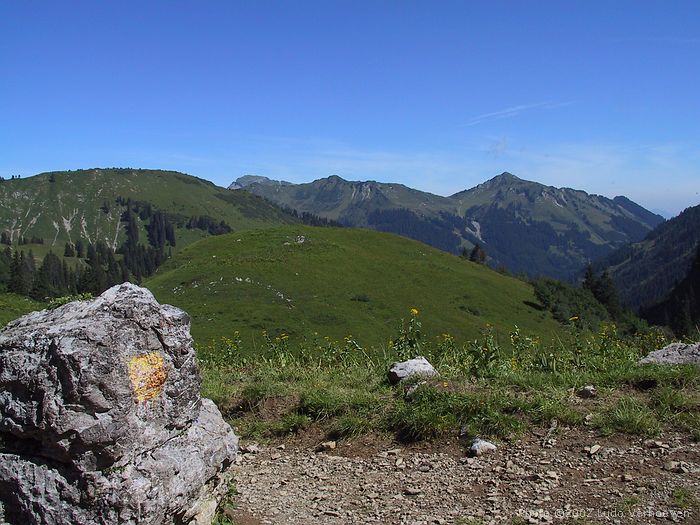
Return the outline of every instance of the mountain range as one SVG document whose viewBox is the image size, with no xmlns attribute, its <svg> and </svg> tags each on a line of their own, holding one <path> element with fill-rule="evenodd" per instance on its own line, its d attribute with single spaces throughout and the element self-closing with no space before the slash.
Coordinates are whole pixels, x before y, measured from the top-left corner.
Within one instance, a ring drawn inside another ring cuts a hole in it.
<svg viewBox="0 0 700 525">
<path fill-rule="evenodd" d="M 479 244 L 486 251 L 488 263 L 495 267 L 502 266 L 513 272 L 524 272 L 532 276 L 543 275 L 563 279 L 575 278 L 587 262 L 604 256 L 628 243 L 640 241 L 655 227 L 664 222 L 664 218 L 647 210 L 622 195 L 611 199 L 568 188 L 557 188 L 522 179 L 505 172 L 473 188 L 444 197 L 397 184 L 372 181 L 355 182 L 332 176 L 301 184 L 276 181 L 263 177 L 242 177 L 231 185 L 231 189 L 242 189 L 263 197 L 285 208 L 310 213 L 337 221 L 347 226 L 368 228 L 395 233 L 424 242 L 454 254 Z"/>
<path fill-rule="evenodd" d="M 212 259 L 237 257 L 235 266 L 262 282 L 266 270 L 283 259 L 264 257 L 263 251 L 275 252 L 279 227 L 302 228 L 302 222 L 329 225 L 329 221 L 406 236 L 454 254 L 478 245 L 484 249 L 491 267 L 504 266 L 511 271 L 574 280 L 591 259 L 595 270 L 607 272 L 617 285 L 623 303 L 649 313 L 649 319 L 666 319 L 674 311 L 689 312 L 684 326 L 692 326 L 697 308 L 687 296 L 688 281 L 696 280 L 698 273 L 688 273 L 700 242 L 700 205 L 668 221 L 621 196 L 612 199 L 523 180 L 506 172 L 473 188 L 445 198 L 398 184 L 347 181 L 335 175 L 302 185 L 250 175 L 239 178 L 232 186 L 236 191 L 219 187 L 209 181 L 174 171 L 140 169 L 95 169 L 44 173 L 24 179 L 0 180 L 0 242 L 33 252 L 37 266 L 49 251 L 80 270 L 86 283 L 85 269 L 92 264 L 68 248 L 79 240 L 85 245 L 103 243 L 97 250 L 109 260 L 109 250 L 139 280 L 152 274 L 152 283 L 164 283 L 159 293 L 171 296 L 181 283 L 205 280 L 204 276 L 182 281 L 177 276 L 204 250 Z M 413 245 L 401 245 L 394 236 L 372 236 L 352 228 L 345 233 L 313 232 L 327 247 L 348 245 L 337 254 L 365 254 L 357 261 L 363 278 L 351 308 L 341 307 L 337 316 L 351 322 L 337 322 L 334 331 L 340 331 L 349 325 L 357 332 L 370 321 L 352 324 L 356 317 L 363 317 L 355 304 L 373 296 L 373 307 L 391 304 L 386 319 L 398 316 L 411 297 L 397 304 L 388 299 L 396 291 L 386 290 L 379 296 L 366 292 L 378 289 L 378 279 L 399 282 L 398 274 L 383 274 L 379 269 L 401 253 L 406 256 L 394 266 L 396 272 L 411 272 L 411 266 L 427 255 Z M 454 273 L 458 282 L 463 271 L 452 269 L 452 263 L 433 261 L 412 277 L 417 283 L 433 269 L 438 273 L 428 279 L 447 279 L 445 272 Z M 260 239 L 260 248 L 252 254 L 231 249 L 231 236 L 220 236 L 232 231 L 238 238 Z M 332 257 L 314 271 L 327 288 L 343 263 Z M 281 280 L 269 285 L 292 290 L 297 297 L 304 297 L 310 281 Z M 249 331 L 279 319 L 266 315 L 246 318 Z M 319 312 L 316 319 L 301 320 L 316 329 L 335 325 Z M 11 262 L 6 255 L 0 260 L 0 279 L 7 283 Z M 334 309 L 348 298 L 341 297 L 342 288 L 321 309 Z M 482 269 L 467 271 L 463 277 L 476 283 L 482 270 L 497 277 L 498 273 Z M 477 300 L 478 310 L 488 311 L 481 295 L 490 293 L 485 288 L 469 300 Z M 240 237 L 245 231 L 270 230 L 269 237 Z M 201 312 L 206 319 L 221 317 L 221 310 Z M 306 312 L 319 306 L 311 300 L 304 306 Z M 505 289 L 516 285 L 498 282 L 496 288 Z M 226 240 L 201 241 L 214 235 Z M 198 293 L 192 285 L 185 298 Z M 519 300 L 519 304 L 534 304 L 529 298 Z M 178 257 L 180 250 L 190 254 L 187 258 Z M 512 317 L 520 322 L 517 306 Z M 194 265 L 206 267 L 206 258 Z M 667 306 L 652 307 L 667 299 Z M 197 312 L 195 301 L 187 306 Z M 285 265 L 273 271 L 285 273 Z"/>
</svg>

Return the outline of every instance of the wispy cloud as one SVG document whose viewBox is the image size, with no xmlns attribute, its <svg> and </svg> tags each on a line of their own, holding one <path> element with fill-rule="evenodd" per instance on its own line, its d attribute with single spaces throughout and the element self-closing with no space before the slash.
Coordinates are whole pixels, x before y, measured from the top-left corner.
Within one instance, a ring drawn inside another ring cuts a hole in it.
<svg viewBox="0 0 700 525">
<path fill-rule="evenodd" d="M 514 117 L 524 112 L 537 109 L 552 109 L 566 106 L 572 104 L 572 102 L 556 102 L 549 101 L 545 102 L 541 102 L 514 106 L 497 111 L 483 114 L 475 116 L 469 119 L 463 126 L 472 126 L 486 122 Z"/>
</svg>

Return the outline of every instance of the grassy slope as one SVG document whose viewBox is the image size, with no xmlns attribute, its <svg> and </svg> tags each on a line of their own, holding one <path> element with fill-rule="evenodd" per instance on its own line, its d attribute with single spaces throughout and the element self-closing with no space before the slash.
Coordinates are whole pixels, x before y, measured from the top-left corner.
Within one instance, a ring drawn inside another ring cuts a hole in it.
<svg viewBox="0 0 700 525">
<path fill-rule="evenodd" d="M 0 293 L 0 328 L 5 326 L 10 321 L 32 311 L 38 310 L 44 307 L 43 303 L 37 302 L 29 298 L 10 293 Z"/>
<path fill-rule="evenodd" d="M 55 250 L 61 252 L 66 241 L 74 241 L 81 237 L 93 242 L 100 239 L 112 244 L 116 238 L 121 242 L 124 230 L 119 220 L 122 209 L 114 203 L 118 196 L 152 203 L 158 209 L 183 216 L 206 215 L 225 221 L 235 230 L 264 227 L 294 222 L 290 217 L 263 200 L 246 192 L 232 192 L 201 179 L 172 171 L 120 169 L 93 169 L 76 171 L 45 173 L 25 179 L 0 181 L 0 230 L 11 231 L 15 239 L 20 235 L 43 237 L 47 248 L 55 244 Z M 178 239 L 193 241 L 201 237 L 185 230 L 179 230 Z M 110 210 L 106 213 L 100 209 L 104 201 L 110 205 Z"/>
<path fill-rule="evenodd" d="M 419 310 L 425 332 L 432 335 L 449 333 L 461 340 L 476 337 L 487 322 L 492 323 L 503 337 L 516 323 L 523 331 L 549 337 L 560 328 L 549 316 L 524 303 L 535 300 L 530 285 L 416 242 L 401 237 L 367 230 L 320 228 L 293 226 L 273 230 L 245 232 L 210 238 L 187 247 L 164 266 L 146 284 L 160 301 L 177 305 L 193 315 L 193 335 L 201 342 L 240 331 L 246 347 L 254 341 L 260 342 L 263 329 L 273 336 L 283 332 L 298 340 L 317 334 L 339 339 L 351 334 L 363 346 L 383 344 L 396 333 L 399 319 L 406 317 L 413 306 Z M 301 245 L 294 241 L 299 234 L 307 238 Z M 351 300 L 364 295 L 369 301 Z"/>
</svg>

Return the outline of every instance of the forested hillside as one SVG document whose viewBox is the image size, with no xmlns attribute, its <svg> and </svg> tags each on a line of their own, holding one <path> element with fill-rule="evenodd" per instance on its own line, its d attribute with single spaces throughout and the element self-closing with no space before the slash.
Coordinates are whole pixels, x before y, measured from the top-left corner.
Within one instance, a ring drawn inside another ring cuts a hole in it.
<svg viewBox="0 0 700 525">
<path fill-rule="evenodd" d="M 641 307 L 648 308 L 666 299 L 674 287 L 687 276 L 700 241 L 700 205 L 685 209 L 682 213 L 657 227 L 639 242 L 624 246 L 593 265 L 598 271 L 607 270 L 618 287 L 622 302 L 636 309 Z"/>
</svg>

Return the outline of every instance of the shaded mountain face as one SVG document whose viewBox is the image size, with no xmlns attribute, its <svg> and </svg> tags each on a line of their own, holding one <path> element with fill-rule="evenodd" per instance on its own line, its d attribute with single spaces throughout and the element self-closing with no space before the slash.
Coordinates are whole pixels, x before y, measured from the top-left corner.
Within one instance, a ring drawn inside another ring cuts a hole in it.
<svg viewBox="0 0 700 525">
<path fill-rule="evenodd" d="M 180 247 L 207 235 L 223 222 L 233 230 L 266 227 L 299 222 L 273 204 L 247 192 L 233 192 L 216 186 L 208 181 L 177 172 L 156 170 L 112 169 L 84 170 L 45 173 L 24 179 L 0 181 L 0 230 L 4 239 L 16 244 L 20 238 L 40 238 L 46 248 L 53 248 L 55 252 L 62 253 L 65 242 L 75 243 L 79 239 L 89 243 L 104 242 L 114 250 L 121 244 L 126 236 L 123 214 L 126 209 L 125 201 L 140 202 L 140 207 L 163 211 L 174 225 Z M 146 237 L 145 222 L 137 217 L 142 240 Z"/>
<path fill-rule="evenodd" d="M 664 300 L 671 292 L 675 286 L 687 276 L 697 247 L 700 243 L 700 205 L 686 209 L 677 216 L 659 225 L 641 241 L 621 247 L 595 263 L 594 268 L 599 271 L 607 270 L 617 286 L 622 302 L 634 308 L 648 308 Z"/>
<path fill-rule="evenodd" d="M 484 183 L 448 197 L 443 197 L 409 188 L 403 185 L 377 182 L 352 182 L 333 176 L 305 184 L 277 185 L 254 183 L 247 186 L 247 190 L 286 207 L 334 219 L 349 226 L 364 227 L 400 234 L 453 253 L 480 244 L 484 249 L 492 266 L 504 266 L 512 271 L 570 280 L 590 260 L 598 258 L 627 243 L 640 240 L 664 219 L 624 197 L 611 199 L 566 188 L 556 188 L 521 179 L 509 173 L 504 173 Z"/>
<path fill-rule="evenodd" d="M 654 324 L 669 326 L 678 337 L 694 335 L 700 325 L 700 245 L 698 245 L 688 273 L 685 278 L 674 287 L 665 300 L 647 309 L 642 309 L 641 314 L 645 319 Z"/>
</svg>

